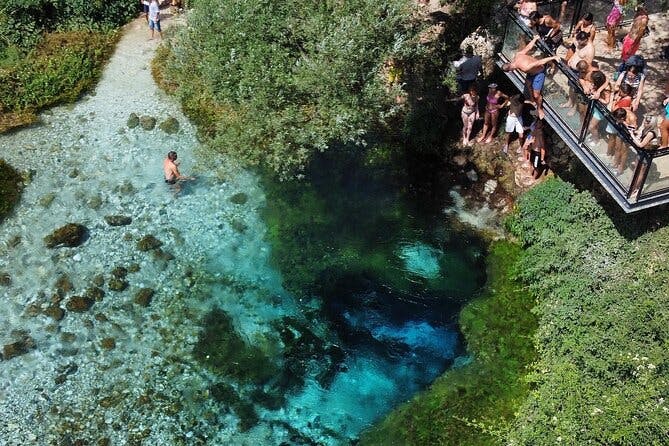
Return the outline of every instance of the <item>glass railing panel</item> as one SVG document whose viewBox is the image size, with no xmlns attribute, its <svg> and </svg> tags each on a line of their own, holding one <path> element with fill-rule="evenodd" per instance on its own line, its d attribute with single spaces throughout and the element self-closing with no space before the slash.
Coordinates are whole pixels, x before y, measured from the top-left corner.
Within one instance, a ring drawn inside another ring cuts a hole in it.
<svg viewBox="0 0 669 446">
<path fill-rule="evenodd" d="M 638 162 L 637 150 L 629 144 L 623 130 L 607 121 L 611 117 L 597 107 L 593 109 L 593 113 L 585 133 L 585 139 L 583 143 L 590 153 L 598 159 L 601 166 L 609 173 L 610 177 L 615 179 L 625 192 L 630 189 Z"/>
<path fill-rule="evenodd" d="M 650 164 L 650 167 L 648 171 L 642 192 L 642 197 L 649 194 L 669 189 L 669 154 L 654 158 Z"/>
<path fill-rule="evenodd" d="M 582 124 L 587 108 L 587 100 L 574 89 L 566 74 L 556 67 L 548 70 L 549 74 L 546 79 L 543 94 L 544 99 L 571 131 L 576 138 L 580 135 Z"/>
<path fill-rule="evenodd" d="M 517 51 L 525 46 L 529 40 L 525 33 L 523 31 L 515 20 L 514 21 L 510 13 L 507 23 L 507 28 L 501 52 L 508 60 L 512 60 Z"/>
</svg>

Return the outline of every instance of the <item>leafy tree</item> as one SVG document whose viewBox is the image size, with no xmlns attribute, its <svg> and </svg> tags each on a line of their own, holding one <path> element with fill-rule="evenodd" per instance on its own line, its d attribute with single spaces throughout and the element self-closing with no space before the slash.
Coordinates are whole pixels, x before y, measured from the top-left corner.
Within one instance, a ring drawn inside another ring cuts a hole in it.
<svg viewBox="0 0 669 446">
<path fill-rule="evenodd" d="M 386 122 L 397 109 L 395 97 L 381 73 L 384 62 L 392 57 L 399 57 L 418 48 L 410 42 L 418 30 L 413 27 L 408 1 L 402 0 L 371 1 L 367 0 L 306 2 L 293 0 L 247 2 L 239 0 L 195 0 L 188 25 L 183 29 L 172 48 L 171 56 L 165 65 L 170 74 L 162 78 L 176 79 L 185 110 L 211 139 L 211 145 L 221 152 L 231 153 L 249 164 L 268 167 L 285 179 L 303 171 L 314 151 L 325 151 L 335 143 L 362 146 L 366 145 L 369 132 Z"/>
</svg>

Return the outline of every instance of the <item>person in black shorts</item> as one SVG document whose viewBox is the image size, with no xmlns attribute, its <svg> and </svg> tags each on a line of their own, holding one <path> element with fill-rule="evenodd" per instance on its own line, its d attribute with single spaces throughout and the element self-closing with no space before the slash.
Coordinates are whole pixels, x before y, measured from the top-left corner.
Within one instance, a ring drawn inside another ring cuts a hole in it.
<svg viewBox="0 0 669 446">
<path fill-rule="evenodd" d="M 178 168 L 177 153 L 174 151 L 169 151 L 163 163 L 164 173 L 164 180 L 166 184 L 172 185 L 176 185 L 176 193 L 180 190 L 179 182 L 189 180 L 194 180 L 194 177 L 183 176 L 180 172 Z"/>
</svg>

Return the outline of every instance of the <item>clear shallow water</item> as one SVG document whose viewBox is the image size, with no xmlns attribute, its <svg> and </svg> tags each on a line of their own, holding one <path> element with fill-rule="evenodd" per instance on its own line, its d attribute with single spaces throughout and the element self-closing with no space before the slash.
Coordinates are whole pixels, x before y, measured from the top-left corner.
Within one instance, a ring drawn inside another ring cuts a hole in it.
<svg viewBox="0 0 669 446">
<path fill-rule="evenodd" d="M 330 194 L 348 197 L 349 205 L 333 207 L 333 226 L 342 229 L 328 240 L 365 259 L 365 267 L 329 271 L 329 280 L 318 284 L 319 295 L 297 297 L 283 288 L 284 278 L 277 267 L 260 213 L 267 201 L 256 177 L 228 161 L 210 159 L 200 152 L 195 133 L 174 102 L 155 88 L 148 65 L 156 43 L 147 41 L 142 22 L 131 23 L 95 92 L 73 106 L 56 108 L 44 114 L 40 125 L 0 137 L 1 155 L 13 166 L 34 174 L 14 215 L 0 225 L 0 269 L 11 275 L 12 285 L 0 289 L 0 346 L 29 335 L 36 345 L 29 353 L 0 363 L 0 445 L 65 444 L 81 439 L 92 443 L 106 437 L 114 444 L 345 444 L 391 408 L 428 384 L 463 352 L 454 318 L 461 304 L 479 287 L 482 279 L 476 259 L 481 254 L 456 232 L 443 233 L 444 220 L 406 224 L 407 215 L 393 203 L 398 199 L 355 181 L 345 183 L 352 189 L 330 190 Z M 286 379 L 299 377 L 298 384 L 281 384 L 277 377 L 258 384 L 222 375 L 192 355 L 201 337 L 202 320 L 215 307 L 226 311 L 241 339 L 265 352 L 279 367 L 276 375 Z M 58 277 L 68 276 L 72 289 L 65 292 L 61 306 L 93 285 L 98 274 L 105 277 L 105 297 L 85 313 L 68 312 L 57 322 L 43 312 L 52 303 Z M 161 163 L 167 150 L 178 150 L 183 171 L 200 177 L 176 198 L 162 182 Z M 88 241 L 76 248 L 46 249 L 42 237 L 68 222 L 84 223 L 90 231 Z M 230 384 L 239 398 L 251 404 L 258 420 L 247 430 L 239 429 L 240 409 L 211 397 L 214 383 Z M 159 122 L 172 115 L 182 124 L 178 135 L 125 127 L 130 112 L 155 116 Z M 139 271 L 127 275 L 128 288 L 122 292 L 108 289 L 113 267 L 138 265 Z M 174 260 L 138 250 L 135 244 L 148 233 L 157 237 Z M 147 286 L 156 291 L 149 308 L 134 304 L 136 291 Z M 132 225 L 109 228 L 103 217 L 113 214 L 132 216 Z M 278 396 L 279 404 L 261 404 L 252 395 L 259 390 Z M 286 329 L 298 340 L 293 351 L 286 345 Z M 230 198 L 241 192 L 247 200 L 237 205 Z M 106 350 L 103 340 L 112 338 L 116 347 Z M 399 209 L 388 214 L 374 209 Z M 298 233 L 296 241 L 310 242 Z"/>
</svg>

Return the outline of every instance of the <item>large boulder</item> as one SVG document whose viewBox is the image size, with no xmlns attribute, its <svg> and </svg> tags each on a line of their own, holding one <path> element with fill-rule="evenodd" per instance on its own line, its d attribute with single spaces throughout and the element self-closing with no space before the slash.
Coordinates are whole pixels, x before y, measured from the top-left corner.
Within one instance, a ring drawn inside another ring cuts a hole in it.
<svg viewBox="0 0 669 446">
<path fill-rule="evenodd" d="M 88 229 L 83 225 L 75 223 L 70 223 L 55 230 L 44 238 L 45 245 L 49 248 L 54 248 L 63 246 L 70 247 L 74 247 L 78 246 L 84 242 L 88 233 Z"/>
</svg>

